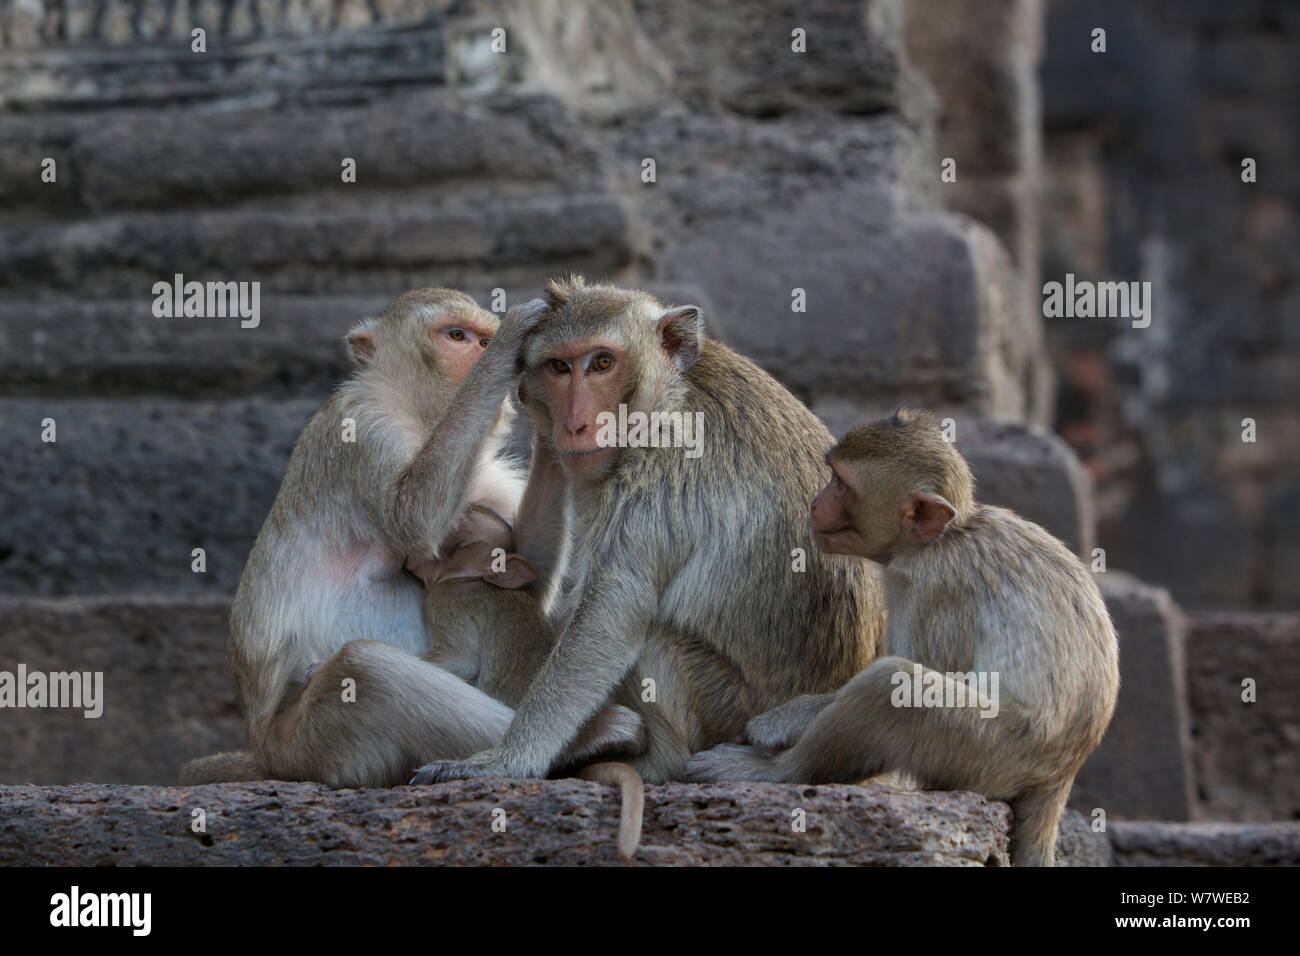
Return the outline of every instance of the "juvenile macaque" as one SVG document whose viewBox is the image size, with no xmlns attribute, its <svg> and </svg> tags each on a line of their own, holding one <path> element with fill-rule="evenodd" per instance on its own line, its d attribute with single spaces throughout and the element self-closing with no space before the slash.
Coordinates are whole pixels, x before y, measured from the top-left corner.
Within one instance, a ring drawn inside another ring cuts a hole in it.
<svg viewBox="0 0 1300 956">
<path fill-rule="evenodd" d="M 307 425 L 295 446 L 276 500 L 250 554 L 231 614 L 229 652 L 235 687 L 249 726 L 252 755 L 228 754 L 192 762 L 182 769 L 182 782 L 259 778 L 315 780 L 334 786 L 385 786 L 404 782 L 414 768 L 435 757 L 467 756 L 498 741 L 513 717 L 510 707 L 447 670 L 422 659 L 429 645 L 423 612 L 424 588 L 403 564 L 438 560 L 473 504 L 513 521 L 524 481 L 519 469 L 499 455 L 513 413 L 503 397 L 515 377 L 520 341 L 530 322 L 515 311 L 502 323 L 459 291 L 428 288 L 399 296 L 380 317 L 362 322 L 346 337 L 354 372 Z M 637 745 L 643 732 L 633 714 L 614 710 L 604 726 L 610 746 Z M 473 382 L 463 381 L 472 367 L 479 373 Z"/>
<path fill-rule="evenodd" d="M 524 341 L 519 395 L 535 426 L 533 464 L 515 532 L 520 551 L 539 572 L 538 588 L 559 631 L 558 642 L 520 702 L 513 722 L 500 743 L 468 760 L 442 760 L 420 770 L 414 783 L 478 776 L 547 776 L 584 723 L 610 699 L 640 713 L 648 731 L 648 747 L 629 760 L 647 781 L 679 780 L 693 751 L 735 736 L 750 717 L 799 694 L 836 689 L 873 658 L 883 627 L 883 604 L 876 572 L 863 562 L 818 553 L 806 524 L 805 503 L 818 485 L 817 463 L 833 441 L 818 419 L 759 367 L 706 336 L 698 307 L 667 308 L 645 293 L 586 284 L 580 278 L 550 283 L 536 327 Z M 661 430 L 653 443 L 608 444 L 609 421 L 618 417 L 657 412 Z M 538 501 L 567 501 L 562 522 L 533 521 Z M 795 549 L 807 551 L 806 571 L 791 567 Z"/>
<path fill-rule="evenodd" d="M 408 562 L 408 568 L 425 582 L 426 590 L 423 606 L 429 645 L 424 657 L 508 705 L 516 705 L 554 645 L 554 633 L 535 596 L 527 589 L 537 573 L 523 557 L 513 551 L 513 531 L 503 518 L 485 508 L 474 506 L 447 546 L 447 556 L 432 562 Z"/>
<path fill-rule="evenodd" d="M 904 770 L 930 789 L 969 789 L 1010 803 L 1014 814 L 1010 851 L 1016 865 L 1053 865 L 1058 826 L 1074 776 L 1101 739 L 1114 709 L 1119 681 L 1117 638 L 1098 588 L 1078 558 L 1042 528 L 1004 509 L 977 504 L 968 465 L 929 414 L 900 410 L 894 417 L 852 430 L 827 456 L 833 477 L 812 503 L 811 524 L 820 547 L 829 553 L 859 555 L 885 566 L 888 621 L 885 656 L 852 679 L 836 694 L 797 699 L 749 722 L 746 747 L 730 743 L 696 755 L 689 764 L 691 779 L 851 783 L 887 771 Z"/>
<path fill-rule="evenodd" d="M 408 565 L 426 584 L 424 611 L 430 642 L 424 659 L 445 669 L 512 707 L 516 706 L 553 647 L 556 635 L 530 586 L 538 575 L 526 559 L 514 552 L 512 528 L 502 517 L 481 506 L 471 506 L 470 513 L 447 544 L 447 557 Z M 645 787 L 634 768 L 624 763 L 596 763 L 577 770 L 579 778 L 619 785 L 623 796 L 618 845 L 621 858 L 630 861 L 640 840 Z M 599 753 L 607 739 L 606 723 L 614 709 L 599 711 L 567 751 L 565 763 L 580 765 Z"/>
</svg>

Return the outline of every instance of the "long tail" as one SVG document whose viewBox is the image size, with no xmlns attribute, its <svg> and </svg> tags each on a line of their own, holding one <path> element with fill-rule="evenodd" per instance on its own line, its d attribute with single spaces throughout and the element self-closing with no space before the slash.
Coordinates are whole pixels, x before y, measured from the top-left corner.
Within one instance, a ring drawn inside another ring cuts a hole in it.
<svg viewBox="0 0 1300 956">
<path fill-rule="evenodd" d="M 180 785 L 194 785 L 214 783 L 263 780 L 266 776 L 258 765 L 252 753 L 247 751 L 221 753 L 189 761 L 180 769 L 179 780 Z"/>
<path fill-rule="evenodd" d="M 631 862 L 639 844 L 642 829 L 644 806 L 644 783 L 639 773 L 629 764 L 616 762 L 604 762 L 590 765 L 576 774 L 577 778 L 596 782 L 616 784 L 620 786 L 622 800 L 618 833 L 618 853 L 623 862 Z"/>
</svg>

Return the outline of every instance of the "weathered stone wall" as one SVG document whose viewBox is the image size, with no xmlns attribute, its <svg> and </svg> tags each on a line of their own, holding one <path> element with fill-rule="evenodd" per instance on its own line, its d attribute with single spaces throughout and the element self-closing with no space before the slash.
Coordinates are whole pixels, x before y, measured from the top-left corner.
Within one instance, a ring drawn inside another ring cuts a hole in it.
<svg viewBox="0 0 1300 956">
<path fill-rule="evenodd" d="M 277 474 L 300 426 L 342 371 L 337 341 L 347 326 L 405 288 L 438 284 L 532 296 L 548 276 L 567 269 L 706 301 L 712 326 L 840 427 L 909 400 L 966 418 L 1033 419 L 1045 361 L 1038 320 L 1018 309 L 1016 268 L 989 229 L 942 210 L 933 153 L 934 99 L 906 57 L 902 0 L 822 3 L 390 3 L 0 3 L 7 45 L 0 70 L 0 398 L 6 443 L 21 450 L 0 479 L 5 496 L 41 491 L 41 504 L 0 521 L 0 591 L 34 594 L 229 593 L 274 492 Z M 154 319 L 152 285 L 180 273 L 188 279 L 260 282 L 262 322 L 247 330 L 235 319 Z M 58 445 L 30 441 L 46 416 L 59 425 Z M 189 572 L 191 548 L 208 548 L 207 574 Z M 207 29 L 207 52 L 193 52 L 187 23 Z M 808 53 L 791 50 L 793 29 L 806 30 Z M 506 52 L 491 52 L 492 29 L 505 29 Z M 342 182 L 343 160 L 356 160 L 356 183 Z M 56 182 L 41 181 L 44 159 L 55 161 Z M 642 181 L 644 161 L 656 162 L 654 182 Z M 808 310 L 791 309 L 798 289 Z"/>
<path fill-rule="evenodd" d="M 1051 319 L 1047 327 L 1064 379 L 1057 425 L 1098 478 L 1102 542 L 1114 563 L 1167 587 L 1188 606 L 1296 609 L 1300 604 L 1300 357 L 1300 173 L 1294 160 L 1300 148 L 1296 103 L 1300 93 L 1300 9 L 1291 0 L 1243 0 L 1233 3 L 1157 0 L 1054 0 L 1047 6 L 1047 52 L 1042 73 L 1045 132 L 1043 279 L 1151 281 L 1155 307 L 1148 329 L 1100 319 Z M 1091 52 L 1093 29 L 1106 29 L 1107 52 Z M 1256 442 L 1242 442 L 1243 418 L 1256 422 Z M 1243 182 L 1243 159 L 1256 162 L 1256 182 Z"/>
</svg>

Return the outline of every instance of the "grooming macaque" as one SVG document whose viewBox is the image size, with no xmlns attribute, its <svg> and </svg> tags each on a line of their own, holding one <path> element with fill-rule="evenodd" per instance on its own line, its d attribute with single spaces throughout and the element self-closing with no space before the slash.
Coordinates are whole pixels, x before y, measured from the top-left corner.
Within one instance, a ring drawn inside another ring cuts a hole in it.
<svg viewBox="0 0 1300 956">
<path fill-rule="evenodd" d="M 901 410 L 891 418 L 852 430 L 827 456 L 833 477 L 812 503 L 811 524 L 822 551 L 861 556 L 884 566 L 888 612 L 886 653 L 835 694 L 797 699 L 750 722 L 745 734 L 750 746 L 724 745 L 694 756 L 688 769 L 692 780 L 852 782 L 891 770 L 906 771 L 928 788 L 967 789 L 1010 802 L 1014 816 L 1010 850 L 1016 865 L 1053 865 L 1057 830 L 1075 773 L 1102 738 L 1115 706 L 1119 680 L 1117 638 L 1099 590 L 1081 561 L 1047 531 L 1007 510 L 977 504 L 967 463 L 951 443 L 943 440 L 937 421 L 925 414 Z"/>
<path fill-rule="evenodd" d="M 515 531 L 519 550 L 539 572 L 536 584 L 559 631 L 558 642 L 532 682 L 501 742 L 468 760 L 448 758 L 423 767 L 413 783 L 477 776 L 538 777 L 549 774 L 584 723 L 610 699 L 640 713 L 649 735 L 646 750 L 629 759 L 647 781 L 681 779 L 692 752 L 735 736 L 752 716 L 796 695 L 838 688 L 873 658 L 883 629 L 883 603 L 876 572 L 865 563 L 817 553 L 803 514 L 818 481 L 817 462 L 833 441 L 819 420 L 759 367 L 706 336 L 698 307 L 667 308 L 645 293 L 585 284 L 579 279 L 551 282 L 534 330 L 524 338 L 519 396 L 535 426 L 533 463 Z M 604 447 L 604 413 L 617 414 L 622 404 L 630 414 L 657 412 L 663 433 L 653 447 Z M 703 415 L 702 457 L 672 446 L 671 413 Z M 536 517 L 556 512 L 536 502 L 565 502 L 560 521 Z M 807 550 L 806 571 L 792 568 L 792 551 Z"/>
<path fill-rule="evenodd" d="M 227 754 L 188 763 L 181 773 L 185 783 L 262 777 L 315 780 L 334 786 L 385 786 L 405 781 L 413 768 L 434 757 L 467 756 L 498 741 L 513 717 L 510 707 L 449 671 L 421 659 L 430 642 L 422 609 L 425 589 L 403 564 L 437 561 L 474 505 L 513 521 L 524 480 L 517 468 L 498 456 L 513 414 L 503 397 L 515 378 L 520 342 L 530 320 L 516 312 L 502 323 L 458 291 L 430 289 L 404 294 L 379 317 L 361 323 L 346 337 L 354 373 L 309 422 L 294 449 L 275 502 L 248 559 L 231 611 L 229 654 L 236 690 L 248 722 L 252 754 Z M 603 712 L 596 737 L 582 742 L 588 751 L 638 745 L 640 723 L 627 711 Z"/>
</svg>

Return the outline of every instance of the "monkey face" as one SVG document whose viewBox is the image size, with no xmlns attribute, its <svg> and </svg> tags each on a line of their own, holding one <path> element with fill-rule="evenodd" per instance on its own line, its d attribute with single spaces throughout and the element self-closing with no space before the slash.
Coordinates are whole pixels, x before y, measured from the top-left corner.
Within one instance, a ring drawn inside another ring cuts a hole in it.
<svg viewBox="0 0 1300 956">
<path fill-rule="evenodd" d="M 873 476 L 886 480 L 873 482 L 869 466 L 861 462 L 845 462 L 832 455 L 827 457 L 832 471 L 832 478 L 813 501 L 810 511 L 810 525 L 820 550 L 827 553 L 856 555 L 886 564 L 896 551 L 902 534 L 902 507 L 894 507 L 893 483 L 884 476 Z"/>
<path fill-rule="evenodd" d="M 855 546 L 857 534 L 854 524 L 853 513 L 857 495 L 852 487 L 842 476 L 843 465 L 829 459 L 833 475 L 829 482 L 815 497 L 810 508 L 810 526 L 820 550 L 827 553 L 859 553 Z"/>
<path fill-rule="evenodd" d="M 606 337 L 557 343 L 547 350 L 541 362 L 530 374 L 523 390 L 526 394 L 539 400 L 550 423 L 550 440 L 561 466 L 572 476 L 584 479 L 596 479 L 608 473 L 616 462 L 620 449 L 609 440 L 613 431 L 606 426 L 610 415 L 616 420 L 620 403 L 625 404 L 636 376 L 627 349 L 620 343 Z"/>
<path fill-rule="evenodd" d="M 457 312 L 443 314 L 431 325 L 429 334 L 436 368 L 442 372 L 453 386 L 459 385 L 491 340 L 495 332 L 495 322 L 489 320 L 490 313 Z"/>
<path fill-rule="evenodd" d="M 568 475 L 587 482 L 600 481 L 612 472 L 619 462 L 628 413 L 663 410 L 698 359 L 703 333 L 703 317 L 698 307 L 688 306 L 666 310 L 647 297 L 619 293 L 570 291 L 555 301 L 527 349 L 519 394 L 532 413 L 539 434 L 547 434 L 558 462 Z"/>
</svg>

